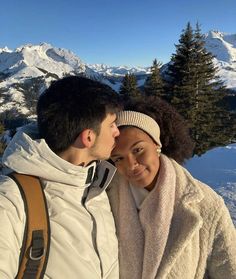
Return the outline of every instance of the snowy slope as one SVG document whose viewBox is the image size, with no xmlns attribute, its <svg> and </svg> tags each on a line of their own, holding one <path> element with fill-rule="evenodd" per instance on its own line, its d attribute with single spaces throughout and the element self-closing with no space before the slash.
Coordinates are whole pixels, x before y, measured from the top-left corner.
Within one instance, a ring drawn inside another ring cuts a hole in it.
<svg viewBox="0 0 236 279">
<path fill-rule="evenodd" d="M 205 36 L 206 46 L 207 50 L 211 52 L 215 57 L 214 61 L 219 69 L 219 73 L 218 74 L 224 82 L 227 87 L 236 90 L 236 34 L 228 34 L 217 31 L 211 31 Z"/>
<path fill-rule="evenodd" d="M 192 175 L 210 186 L 216 191 L 223 197 L 230 212 L 235 225 L 236 227 L 236 144 L 232 144 L 225 147 L 220 147 L 210 150 L 200 157 L 195 156 L 190 160 L 186 163 L 185 167 L 190 171 Z"/>
</svg>

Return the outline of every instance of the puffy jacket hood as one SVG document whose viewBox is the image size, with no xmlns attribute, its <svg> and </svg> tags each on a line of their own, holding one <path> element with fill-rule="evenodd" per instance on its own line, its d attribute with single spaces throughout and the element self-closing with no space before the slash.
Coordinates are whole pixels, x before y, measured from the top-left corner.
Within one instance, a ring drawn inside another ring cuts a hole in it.
<svg viewBox="0 0 236 279">
<path fill-rule="evenodd" d="M 55 154 L 48 146 L 44 139 L 39 138 L 36 122 L 22 127 L 15 135 L 4 152 L 3 159 L 3 164 L 7 167 L 14 171 L 21 173 L 37 176 L 43 179 L 79 187 L 83 187 L 93 179 L 95 173 L 97 162 L 93 162 L 87 167 L 76 166 L 64 160 Z M 113 168 L 113 166 L 109 164 L 109 168 Z"/>
</svg>

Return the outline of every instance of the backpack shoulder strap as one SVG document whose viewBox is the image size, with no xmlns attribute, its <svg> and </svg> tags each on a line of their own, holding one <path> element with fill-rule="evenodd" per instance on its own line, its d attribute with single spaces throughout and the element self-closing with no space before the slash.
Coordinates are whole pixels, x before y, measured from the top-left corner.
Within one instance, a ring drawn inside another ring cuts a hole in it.
<svg viewBox="0 0 236 279">
<path fill-rule="evenodd" d="M 50 226 L 47 207 L 45 195 L 41 184 L 39 178 L 33 176 L 16 173 L 14 172 L 9 175 L 17 184 L 21 193 L 24 202 L 26 217 L 26 222 L 23 242 L 20 256 L 18 273 L 15 279 L 36 279 L 43 278 L 46 268 L 49 253 L 50 243 Z"/>
</svg>

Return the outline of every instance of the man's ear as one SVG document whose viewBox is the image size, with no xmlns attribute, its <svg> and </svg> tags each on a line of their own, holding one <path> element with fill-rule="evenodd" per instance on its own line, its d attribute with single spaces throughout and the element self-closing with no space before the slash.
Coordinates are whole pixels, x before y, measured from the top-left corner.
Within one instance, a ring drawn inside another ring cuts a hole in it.
<svg viewBox="0 0 236 279">
<path fill-rule="evenodd" d="M 91 148 L 94 144 L 96 139 L 96 135 L 94 131 L 91 129 L 87 129 L 83 130 L 79 136 L 80 138 L 81 143 L 87 148 Z"/>
</svg>

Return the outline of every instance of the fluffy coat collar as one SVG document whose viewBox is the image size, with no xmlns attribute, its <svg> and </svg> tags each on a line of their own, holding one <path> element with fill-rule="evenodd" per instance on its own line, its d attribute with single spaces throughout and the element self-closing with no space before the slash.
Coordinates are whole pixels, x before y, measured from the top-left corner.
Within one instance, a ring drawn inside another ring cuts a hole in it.
<svg viewBox="0 0 236 279">
<path fill-rule="evenodd" d="M 199 203 L 202 199 L 203 195 L 199 187 L 194 187 L 194 180 L 188 172 L 174 161 L 169 159 L 165 156 L 161 154 L 161 166 L 157 182 L 155 187 L 148 197 L 146 198 L 138 215 L 132 195 L 126 181 L 117 174 L 108 193 L 110 200 L 117 227 L 117 231 L 120 242 L 120 262 L 121 278 L 156 278 L 157 273 L 160 278 L 170 271 L 176 260 L 191 238 L 196 229 L 201 227 L 202 223 L 202 219 L 197 210 L 191 205 Z"/>
</svg>

